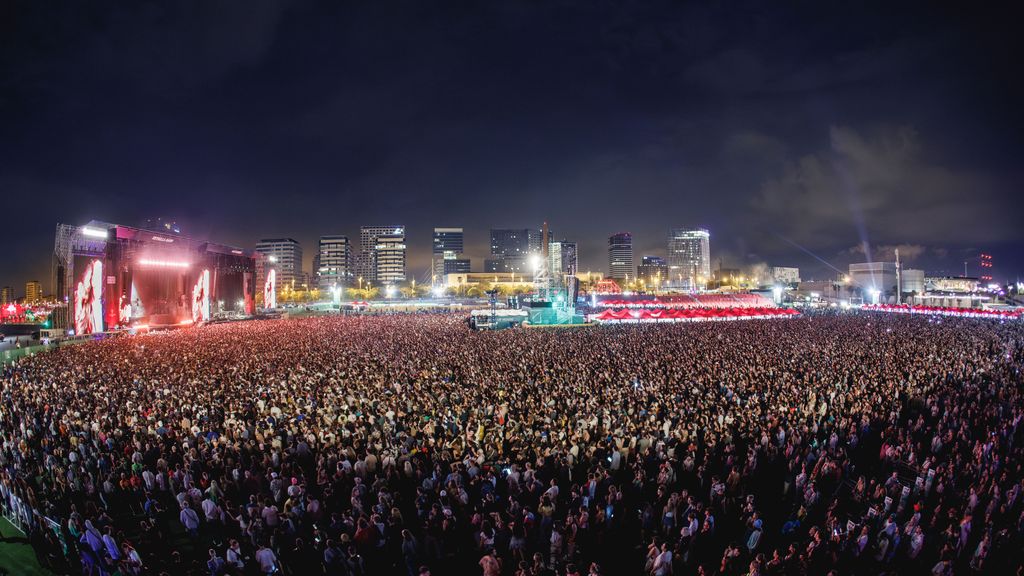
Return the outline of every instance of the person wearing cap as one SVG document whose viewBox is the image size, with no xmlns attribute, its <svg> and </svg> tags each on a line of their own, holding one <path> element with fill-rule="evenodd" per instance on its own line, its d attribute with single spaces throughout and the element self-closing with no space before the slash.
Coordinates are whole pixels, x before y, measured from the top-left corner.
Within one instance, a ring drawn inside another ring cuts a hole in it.
<svg viewBox="0 0 1024 576">
<path fill-rule="evenodd" d="M 760 518 L 753 520 L 752 529 L 747 539 L 746 545 L 748 553 L 753 554 L 756 550 L 760 541 L 762 533 L 762 520 Z"/>
</svg>

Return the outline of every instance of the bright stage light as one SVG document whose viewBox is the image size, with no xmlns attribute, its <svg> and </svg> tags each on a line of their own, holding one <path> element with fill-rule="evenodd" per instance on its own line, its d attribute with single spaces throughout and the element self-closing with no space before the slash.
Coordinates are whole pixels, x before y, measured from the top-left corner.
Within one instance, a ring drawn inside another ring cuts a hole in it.
<svg viewBox="0 0 1024 576">
<path fill-rule="evenodd" d="M 439 285 L 432 288 L 432 293 L 434 297 L 439 298 L 443 296 L 445 291 L 445 287 Z"/>
<path fill-rule="evenodd" d="M 189 262 L 177 261 L 155 260 L 143 258 L 139 260 L 139 264 L 146 266 L 181 268 L 187 268 L 191 265 Z"/>
<path fill-rule="evenodd" d="M 873 303 L 877 305 L 879 303 L 879 299 L 881 292 L 877 288 L 873 288 L 868 291 L 872 299 Z"/>
<path fill-rule="evenodd" d="M 395 293 L 395 287 L 390 285 L 386 287 L 385 292 L 387 297 L 389 298 L 393 297 Z"/>
<path fill-rule="evenodd" d="M 88 227 L 89 226 L 85 226 L 81 228 L 82 234 L 86 236 L 98 238 L 102 238 L 106 239 L 108 234 L 106 230 Z"/>
</svg>

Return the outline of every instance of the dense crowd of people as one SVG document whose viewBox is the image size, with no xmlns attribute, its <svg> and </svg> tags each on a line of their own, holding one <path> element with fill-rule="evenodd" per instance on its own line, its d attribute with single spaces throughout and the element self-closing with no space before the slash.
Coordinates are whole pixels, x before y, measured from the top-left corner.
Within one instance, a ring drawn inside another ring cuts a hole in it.
<svg viewBox="0 0 1024 576">
<path fill-rule="evenodd" d="M 1020 574 L 1024 537 L 1023 322 L 854 314 L 751 321 L 472 332 L 459 316 L 421 316 L 335 317 L 243 322 L 63 347 L 4 367 L 0 384 L 0 494 L 7 512 L 20 515 L 39 559 L 56 573 L 370 575 L 481 574 L 485 576 L 861 574 Z"/>
</svg>

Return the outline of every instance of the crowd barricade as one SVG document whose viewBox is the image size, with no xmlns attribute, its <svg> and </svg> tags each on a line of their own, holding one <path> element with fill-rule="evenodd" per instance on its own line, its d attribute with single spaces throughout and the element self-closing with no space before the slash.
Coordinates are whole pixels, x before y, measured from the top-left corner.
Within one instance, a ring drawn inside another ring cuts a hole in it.
<svg viewBox="0 0 1024 576">
<path fill-rule="evenodd" d="M 52 531 L 56 535 L 65 555 L 69 550 L 68 543 L 60 523 L 34 509 L 26 502 L 9 489 L 5 482 L 0 482 L 0 513 L 11 525 L 27 536 L 32 530 L 42 528 Z"/>
<path fill-rule="evenodd" d="M 667 308 L 651 309 L 647 308 L 629 309 L 625 308 L 617 309 L 607 309 L 589 316 L 589 320 L 601 323 L 658 322 L 690 322 L 781 318 L 790 318 L 800 314 L 795 309 L 772 307 L 733 307 L 731 308 Z"/>
<path fill-rule="evenodd" d="M 28 534 L 34 522 L 34 516 L 32 508 L 18 496 L 11 491 L 4 489 L 2 511 L 4 518 L 8 520 L 12 525 L 23 533 Z"/>
<path fill-rule="evenodd" d="M 773 305 L 771 300 L 758 294 L 743 293 L 739 294 L 709 294 L 675 295 L 656 297 L 626 298 L 615 298 L 599 301 L 596 306 L 606 308 L 646 309 L 651 308 L 722 308 L 726 309 L 747 308 L 765 308 Z"/>
<path fill-rule="evenodd" d="M 949 307 L 879 304 L 875 305 L 867 304 L 860 309 L 872 312 L 881 312 L 907 314 L 936 315 L 958 317 L 1002 319 L 1017 319 L 1024 318 L 1024 310 L 996 310 L 972 308 L 953 308 Z"/>
</svg>

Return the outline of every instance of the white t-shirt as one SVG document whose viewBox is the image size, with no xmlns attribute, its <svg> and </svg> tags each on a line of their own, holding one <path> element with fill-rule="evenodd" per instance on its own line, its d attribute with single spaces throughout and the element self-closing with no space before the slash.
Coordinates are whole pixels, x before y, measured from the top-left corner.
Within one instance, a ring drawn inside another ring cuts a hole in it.
<svg viewBox="0 0 1024 576">
<path fill-rule="evenodd" d="M 266 574 L 271 573 L 276 569 L 277 561 L 275 554 L 270 548 L 261 548 L 256 552 L 255 557 L 256 561 L 259 563 L 261 571 Z"/>
</svg>

